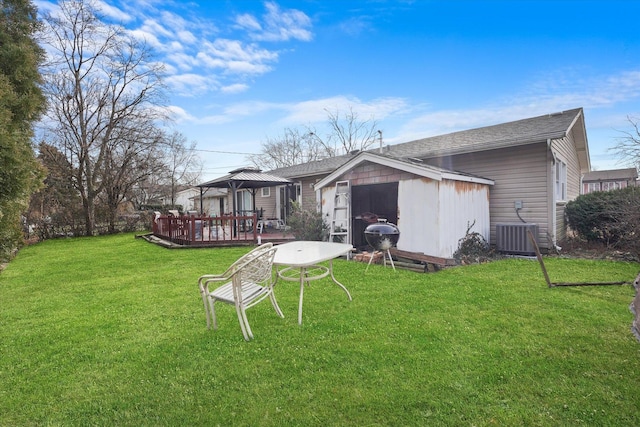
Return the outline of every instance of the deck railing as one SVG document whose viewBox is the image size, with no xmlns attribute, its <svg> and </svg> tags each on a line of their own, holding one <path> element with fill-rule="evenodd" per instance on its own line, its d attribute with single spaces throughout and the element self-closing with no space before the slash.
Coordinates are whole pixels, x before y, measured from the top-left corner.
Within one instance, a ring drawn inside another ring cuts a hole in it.
<svg viewBox="0 0 640 427">
<path fill-rule="evenodd" d="M 188 246 L 197 245 L 222 244 L 230 244 L 242 242 L 257 242 L 257 214 L 240 216 L 226 215 L 216 217 L 189 215 L 176 216 L 172 215 L 155 215 L 153 222 L 152 233 L 158 237 L 176 244 Z"/>
</svg>

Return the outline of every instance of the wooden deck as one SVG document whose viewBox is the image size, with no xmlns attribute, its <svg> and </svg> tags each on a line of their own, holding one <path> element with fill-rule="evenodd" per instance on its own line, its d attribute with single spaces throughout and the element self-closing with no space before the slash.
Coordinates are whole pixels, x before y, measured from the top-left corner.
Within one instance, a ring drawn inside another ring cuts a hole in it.
<svg viewBox="0 0 640 427">
<path fill-rule="evenodd" d="M 260 243 L 271 242 L 277 243 L 294 240 L 294 236 L 284 230 L 265 228 L 260 234 L 256 226 L 258 222 L 255 214 L 248 216 L 222 216 L 218 217 L 198 216 L 184 216 L 162 215 L 154 218 L 152 232 L 155 241 L 167 247 L 205 247 L 251 245 Z"/>
</svg>

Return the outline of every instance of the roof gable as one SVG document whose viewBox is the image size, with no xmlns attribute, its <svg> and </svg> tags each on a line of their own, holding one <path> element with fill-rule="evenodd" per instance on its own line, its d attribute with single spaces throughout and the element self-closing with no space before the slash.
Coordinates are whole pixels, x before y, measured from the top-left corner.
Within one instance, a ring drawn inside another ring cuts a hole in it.
<svg viewBox="0 0 640 427">
<path fill-rule="evenodd" d="M 493 185 L 495 181 L 467 174 L 450 171 L 433 166 L 373 153 L 374 152 L 361 152 L 314 185 L 314 190 L 318 190 L 328 185 L 350 170 L 363 163 L 368 162 L 374 163 L 390 167 L 399 170 L 438 181 L 445 179 L 479 183 L 489 185 Z"/>
</svg>

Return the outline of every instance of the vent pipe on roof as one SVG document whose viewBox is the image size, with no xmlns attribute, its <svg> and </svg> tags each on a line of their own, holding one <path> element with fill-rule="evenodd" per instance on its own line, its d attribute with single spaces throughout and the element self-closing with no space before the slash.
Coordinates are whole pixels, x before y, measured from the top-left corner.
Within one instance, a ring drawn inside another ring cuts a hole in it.
<svg viewBox="0 0 640 427">
<path fill-rule="evenodd" d="M 379 135 L 379 140 L 380 146 L 379 151 L 381 155 L 383 152 L 383 147 L 382 132 L 383 131 L 379 130 L 377 132 Z"/>
</svg>

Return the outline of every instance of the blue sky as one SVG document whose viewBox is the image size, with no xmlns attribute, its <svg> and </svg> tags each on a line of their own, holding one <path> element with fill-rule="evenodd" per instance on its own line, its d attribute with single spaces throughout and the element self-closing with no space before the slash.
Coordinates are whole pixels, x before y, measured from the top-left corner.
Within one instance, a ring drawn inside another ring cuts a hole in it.
<svg viewBox="0 0 640 427">
<path fill-rule="evenodd" d="M 125 26 L 134 36 L 146 40 L 166 67 L 169 103 L 175 118 L 175 128 L 196 144 L 204 164 L 203 180 L 212 179 L 247 164 L 245 153 L 259 153 L 262 143 L 283 134 L 285 128 L 315 127 L 321 135 L 327 120 L 327 110 L 345 112 L 351 109 L 362 119 L 375 118 L 387 145 L 575 108 L 584 107 L 592 167 L 598 170 L 625 167 L 609 150 L 630 126 L 627 116 L 640 117 L 640 42 L 637 30 L 640 0 L 497 0 L 493 1 L 451 0 L 333 0 L 223 1 L 100 0 L 104 16 Z M 41 11 L 51 10 L 51 2 L 40 0 L 34 1 Z"/>
</svg>

